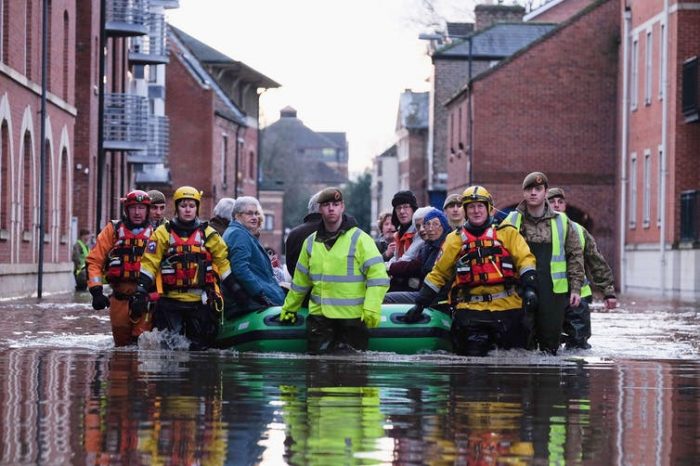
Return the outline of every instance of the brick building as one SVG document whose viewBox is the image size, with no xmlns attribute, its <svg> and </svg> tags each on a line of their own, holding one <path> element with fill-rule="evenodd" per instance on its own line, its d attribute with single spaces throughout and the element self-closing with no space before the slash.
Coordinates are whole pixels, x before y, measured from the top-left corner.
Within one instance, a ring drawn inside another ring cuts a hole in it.
<svg viewBox="0 0 700 466">
<path fill-rule="evenodd" d="M 216 202 L 223 197 L 257 196 L 258 152 L 258 118 L 259 110 L 258 89 L 280 87 L 277 83 L 242 63 L 234 60 L 182 31 L 169 25 L 168 35 L 172 61 L 168 71 L 167 90 L 167 112 L 171 121 L 172 133 L 168 162 L 173 190 L 182 185 L 192 185 L 204 192 L 200 213 L 201 218 L 209 218 Z"/>
<path fill-rule="evenodd" d="M 619 7 L 618 15 L 622 20 L 622 39 L 619 56 L 620 78 L 618 105 L 619 121 L 618 141 L 619 147 L 617 188 L 619 225 L 618 249 L 621 259 L 620 282 L 623 290 L 647 290 L 696 295 L 700 292 L 700 169 L 698 154 L 700 147 L 700 108 L 698 80 L 698 57 L 700 53 L 700 0 L 628 0 Z"/>
<path fill-rule="evenodd" d="M 76 0 L 53 0 L 48 8 L 46 35 L 46 96 L 45 139 L 41 141 L 41 126 L 43 6 L 41 1 L 4 1 L 0 2 L 0 288 L 5 296 L 31 293 L 37 289 L 40 233 L 40 219 L 43 213 L 44 235 L 43 262 L 44 290 L 49 292 L 69 289 L 72 285 L 71 243 L 72 205 L 74 178 L 74 131 L 77 126 L 75 93 L 76 65 L 75 56 Z M 43 186 L 41 182 L 42 145 L 44 149 Z M 39 212 L 42 186 L 44 194 L 43 212 Z"/>
<path fill-rule="evenodd" d="M 471 179 L 491 190 L 497 209 L 509 210 L 522 200 L 521 182 L 526 174 L 536 170 L 546 172 L 551 186 L 562 186 L 567 192 L 570 216 L 588 228 L 596 238 L 602 253 L 614 264 L 616 136 L 617 39 L 620 25 L 617 0 L 604 0 L 595 2 L 540 38 L 489 69 L 480 73 L 447 103 L 451 121 L 455 121 L 459 114 L 468 115 L 471 100 L 472 125 L 450 125 L 449 139 L 451 146 L 472 148 Z M 469 184 L 468 156 L 458 153 L 448 161 L 451 191 L 459 192 Z"/>
<path fill-rule="evenodd" d="M 377 233 L 376 225 L 376 221 L 381 213 L 392 210 L 391 202 L 394 194 L 399 191 L 399 178 L 397 154 L 397 146 L 394 144 L 382 153 L 374 157 L 372 164 L 371 189 L 371 217 L 372 222 L 371 226 L 373 235 Z"/>
<path fill-rule="evenodd" d="M 429 92 L 414 92 L 409 89 L 403 92 L 400 97 L 395 128 L 396 142 L 396 153 L 398 164 L 398 190 L 410 190 L 415 193 L 419 205 L 428 205 L 428 159 L 427 155 L 428 149 L 429 115 Z"/>
</svg>

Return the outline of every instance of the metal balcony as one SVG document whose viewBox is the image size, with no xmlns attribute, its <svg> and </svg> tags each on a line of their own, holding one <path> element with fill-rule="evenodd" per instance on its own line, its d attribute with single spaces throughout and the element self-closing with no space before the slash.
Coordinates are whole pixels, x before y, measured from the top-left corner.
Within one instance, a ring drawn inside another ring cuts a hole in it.
<svg viewBox="0 0 700 466">
<path fill-rule="evenodd" d="M 146 97 L 132 94 L 116 93 L 109 93 L 105 95 L 104 110 L 104 148 L 108 150 L 146 150 L 148 141 L 148 101 Z"/>
<path fill-rule="evenodd" d="M 162 7 L 166 9 L 170 9 L 179 8 L 179 0 L 150 0 L 150 2 L 149 2 L 151 6 L 158 6 Z"/>
<path fill-rule="evenodd" d="M 136 152 L 132 152 L 128 154 L 128 162 L 142 164 L 161 164 L 166 162 L 169 149 L 169 121 L 167 116 L 160 116 L 152 115 L 148 117 L 148 141 L 145 150 Z"/>
<path fill-rule="evenodd" d="M 169 62 L 166 44 L 166 39 L 165 18 L 163 14 L 157 13 L 149 13 L 147 16 L 147 22 L 148 34 L 143 36 L 132 37 L 129 50 L 129 59 L 132 63 L 141 64 L 164 64 Z"/>
<path fill-rule="evenodd" d="M 148 0 L 106 0 L 105 21 L 105 31 L 108 36 L 136 36 L 148 34 L 147 17 L 149 13 L 148 6 Z"/>
</svg>

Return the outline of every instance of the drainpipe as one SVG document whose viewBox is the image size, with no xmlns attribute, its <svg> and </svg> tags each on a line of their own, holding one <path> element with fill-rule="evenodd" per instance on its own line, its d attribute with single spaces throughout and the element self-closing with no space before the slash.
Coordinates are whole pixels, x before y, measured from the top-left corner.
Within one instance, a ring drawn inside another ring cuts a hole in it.
<svg viewBox="0 0 700 466">
<path fill-rule="evenodd" d="M 242 142 L 239 135 L 242 128 L 242 124 L 240 123 L 236 125 L 235 142 L 235 148 L 234 171 L 234 198 L 238 199 L 239 195 L 238 191 L 239 189 L 239 155 L 240 149 Z"/>
<path fill-rule="evenodd" d="M 255 182 L 256 188 L 256 198 L 260 200 L 260 184 L 262 180 L 262 170 L 261 163 L 262 159 L 261 154 L 262 143 L 261 138 L 261 118 L 260 101 L 262 96 L 268 89 L 261 88 L 258 95 L 257 121 L 256 136 L 257 136 L 256 141 L 257 146 L 256 149 L 256 178 Z"/>
<path fill-rule="evenodd" d="M 623 36 L 623 73 L 622 80 L 623 84 L 621 110 L 622 121 L 621 126 L 620 179 L 620 196 L 621 200 L 620 204 L 619 223 L 620 227 L 619 232 L 619 284 L 621 293 L 626 292 L 626 263 L 627 259 L 625 254 L 626 232 L 627 227 L 626 216 L 628 180 L 627 175 L 627 161 L 629 125 L 629 39 L 631 20 L 631 9 L 627 6 L 624 11 Z"/>
<path fill-rule="evenodd" d="M 472 76 L 472 60 L 473 46 L 472 35 L 467 38 L 469 47 L 468 70 L 468 96 L 467 111 L 468 133 L 469 142 L 468 149 L 469 172 L 468 181 L 470 187 L 473 183 L 473 139 L 473 106 L 472 95 L 473 91 Z"/>
<path fill-rule="evenodd" d="M 664 0 L 664 8 L 663 17 L 665 33 L 663 39 L 664 61 L 661 65 L 663 97 L 662 110 L 661 145 L 660 174 L 660 194 L 659 205 L 660 218 L 659 255 L 661 275 L 660 292 L 665 295 L 666 289 L 666 238 L 666 188 L 667 166 L 667 141 L 668 109 L 669 101 L 671 97 L 668 91 L 667 80 L 668 62 L 670 58 L 668 47 L 668 35 L 670 31 L 669 24 L 669 5 L 668 0 Z"/>
<path fill-rule="evenodd" d="M 106 66 L 105 61 L 106 33 L 105 29 L 106 15 L 106 0 L 100 0 L 100 27 L 99 50 L 98 102 L 98 120 L 97 145 L 96 202 L 95 231 L 99 232 L 102 227 L 103 205 L 103 185 L 105 157 L 104 144 L 104 110 L 105 88 L 105 70 Z"/>
<path fill-rule="evenodd" d="M 44 249 L 45 225 L 48 220 L 45 215 L 45 208 L 46 162 L 48 155 L 46 152 L 46 116 L 47 84 L 47 77 L 48 17 L 48 0 L 43 0 L 42 25 L 42 54 L 41 58 L 42 74 L 42 78 L 41 87 L 42 87 L 40 116 L 41 120 L 40 129 L 40 165 L 39 198 L 39 235 L 37 293 L 37 298 L 42 299 L 44 259 Z"/>
</svg>

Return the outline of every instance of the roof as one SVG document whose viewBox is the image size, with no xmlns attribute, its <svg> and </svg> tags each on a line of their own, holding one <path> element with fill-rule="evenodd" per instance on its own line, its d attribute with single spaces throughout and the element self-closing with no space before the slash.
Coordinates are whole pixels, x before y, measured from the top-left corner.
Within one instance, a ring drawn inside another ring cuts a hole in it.
<svg viewBox="0 0 700 466">
<path fill-rule="evenodd" d="M 558 25 L 545 23 L 496 23 L 490 27 L 470 35 L 472 54 L 472 58 L 501 58 L 509 56 L 543 36 Z M 468 58 L 470 48 L 469 39 L 457 41 L 438 50 L 433 54 L 433 58 Z"/>
<path fill-rule="evenodd" d="M 217 109 L 217 112 L 223 117 L 242 125 L 246 126 L 245 114 L 242 112 L 221 88 L 216 81 L 202 65 L 187 46 L 180 40 L 178 35 L 174 33 L 175 28 L 169 25 L 168 28 L 168 41 L 180 50 L 178 56 L 181 60 L 184 66 L 188 69 L 195 79 L 199 80 L 201 85 L 211 88 L 214 93 L 218 96 L 224 108 Z"/>
<path fill-rule="evenodd" d="M 342 134 L 344 138 L 344 133 L 322 133 L 316 132 L 305 126 L 301 120 L 295 116 L 289 116 L 291 112 L 283 114 L 280 119 L 263 129 L 265 136 L 269 138 L 273 133 L 276 139 L 287 141 L 294 144 L 297 148 L 304 149 L 313 149 L 334 148 L 345 149 L 344 145 L 339 145 L 332 139 L 326 136 L 329 134 Z M 288 111 L 292 108 L 288 107 L 284 110 Z M 292 114 L 296 115 L 296 111 Z"/>
<path fill-rule="evenodd" d="M 347 146 L 347 140 L 345 132 L 316 132 L 326 138 L 330 141 L 334 143 L 338 148 L 345 149 Z"/>
<path fill-rule="evenodd" d="M 429 125 L 429 92 L 415 92 L 407 90 L 402 93 L 400 97 L 396 128 L 398 130 L 403 128 L 408 129 L 427 129 Z"/>
<path fill-rule="evenodd" d="M 175 27 L 169 24 L 168 26 L 187 47 L 196 58 L 201 63 L 221 69 L 226 69 L 232 71 L 242 80 L 250 83 L 260 88 L 275 88 L 280 87 L 280 84 L 242 62 L 233 59 Z"/>
</svg>

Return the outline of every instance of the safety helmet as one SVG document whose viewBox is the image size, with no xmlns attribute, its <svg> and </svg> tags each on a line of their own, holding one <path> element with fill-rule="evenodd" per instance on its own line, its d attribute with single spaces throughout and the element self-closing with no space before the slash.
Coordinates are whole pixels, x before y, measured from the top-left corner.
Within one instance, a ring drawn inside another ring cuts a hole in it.
<svg viewBox="0 0 700 466">
<path fill-rule="evenodd" d="M 202 193 L 193 187 L 189 186 L 182 186 L 175 191 L 173 195 L 173 200 L 176 206 L 180 200 L 185 199 L 194 199 L 199 207 Z"/>
<path fill-rule="evenodd" d="M 151 206 L 151 199 L 147 192 L 140 190 L 134 190 L 130 192 L 121 200 L 124 211 L 130 206 L 137 204 L 142 204 L 147 206 Z"/>
<path fill-rule="evenodd" d="M 466 206 L 471 203 L 477 202 L 481 202 L 486 204 L 489 212 L 493 209 L 493 201 L 492 197 L 486 188 L 478 185 L 474 185 L 467 188 L 462 194 L 462 205 Z"/>
</svg>

